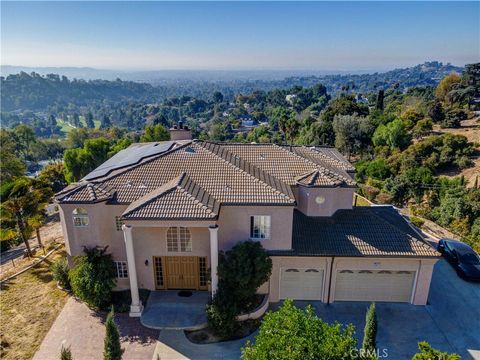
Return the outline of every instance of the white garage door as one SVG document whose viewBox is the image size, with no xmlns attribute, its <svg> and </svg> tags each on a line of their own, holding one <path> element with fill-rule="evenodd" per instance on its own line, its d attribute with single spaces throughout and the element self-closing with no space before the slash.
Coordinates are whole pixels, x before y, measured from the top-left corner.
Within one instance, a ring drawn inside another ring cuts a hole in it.
<svg viewBox="0 0 480 360">
<path fill-rule="evenodd" d="M 305 300 L 322 300 L 323 284 L 323 269 L 313 268 L 282 268 L 280 275 L 280 298 L 283 299 L 290 298 L 288 299 Z"/>
<path fill-rule="evenodd" d="M 339 270 L 336 275 L 335 296 L 335 301 L 375 301 L 398 302 L 410 302 L 415 275 L 415 271 L 394 271 L 350 270 Z"/>
</svg>

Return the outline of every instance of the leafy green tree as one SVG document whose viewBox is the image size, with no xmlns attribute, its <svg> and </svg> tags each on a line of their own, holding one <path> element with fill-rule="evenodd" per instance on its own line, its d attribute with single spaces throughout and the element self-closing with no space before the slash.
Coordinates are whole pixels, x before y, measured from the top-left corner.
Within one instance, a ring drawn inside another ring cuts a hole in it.
<svg viewBox="0 0 480 360">
<path fill-rule="evenodd" d="M 352 115 L 356 114 L 359 116 L 366 116 L 370 113 L 367 105 L 356 103 L 354 95 L 345 95 L 345 94 L 341 96 L 332 100 L 327 106 L 324 111 L 320 114 L 322 120 L 327 121 L 333 122 L 335 115 Z"/>
<path fill-rule="evenodd" d="M 320 119 L 309 126 L 305 127 L 300 130 L 299 143 L 307 145 L 328 145 L 333 146 L 335 139 L 335 135 L 332 122 Z"/>
<path fill-rule="evenodd" d="M 101 126 L 99 126 L 103 129 L 106 129 L 111 127 L 112 125 L 110 117 L 108 115 L 104 115 L 101 122 Z"/>
<path fill-rule="evenodd" d="M 372 303 L 369 307 L 366 316 L 366 324 L 364 330 L 364 336 L 363 338 L 361 355 L 363 359 L 377 359 L 376 348 L 376 340 L 378 324 L 377 323 L 377 318 L 376 314 L 375 303 Z"/>
<path fill-rule="evenodd" d="M 329 325 L 316 316 L 313 308 L 309 305 L 303 310 L 295 307 L 291 300 L 285 300 L 282 306 L 275 312 L 268 312 L 263 319 L 258 333 L 253 344 L 248 341 L 242 351 L 242 359 L 246 360 L 271 359 L 297 360 L 312 359 L 357 359 L 358 352 L 356 348 L 353 324 L 343 327 L 339 324 Z"/>
<path fill-rule="evenodd" d="M 14 137 L 12 132 L 1 128 L 0 133 L 0 180 L 2 184 L 12 181 L 15 178 L 24 175 L 26 171 L 26 167 L 23 161 L 17 155 L 17 148 L 16 141 Z"/>
<path fill-rule="evenodd" d="M 215 103 L 219 103 L 223 102 L 224 98 L 223 94 L 221 92 L 217 91 L 213 93 L 213 102 Z"/>
<path fill-rule="evenodd" d="M 111 147 L 109 152 L 108 153 L 108 157 L 110 157 L 114 155 L 120 151 L 127 148 L 128 147 L 132 144 L 132 140 L 126 137 L 124 138 L 119 140 L 116 144 Z"/>
<path fill-rule="evenodd" d="M 374 132 L 372 140 L 375 146 L 379 146 L 386 145 L 393 149 L 404 149 L 410 144 L 411 140 L 411 136 L 408 132 L 405 125 L 401 120 L 397 119 L 385 125 L 380 125 Z"/>
<path fill-rule="evenodd" d="M 292 116 L 286 117 L 281 117 L 278 124 L 280 129 L 284 135 L 285 136 L 285 140 L 291 144 L 293 144 L 295 138 L 298 132 L 299 125 L 300 125 L 295 116 L 293 114 Z"/>
<path fill-rule="evenodd" d="M 427 342 L 419 342 L 418 345 L 420 352 L 413 356 L 412 360 L 460 360 L 460 356 L 456 354 L 448 354 L 447 352 L 443 352 L 432 348 Z"/>
<path fill-rule="evenodd" d="M 445 114 L 444 109 L 440 101 L 436 100 L 428 110 L 428 114 L 434 123 L 441 123 L 445 118 Z"/>
<path fill-rule="evenodd" d="M 384 110 L 384 98 L 385 94 L 384 93 L 384 89 L 380 90 L 379 89 L 376 101 L 376 109 L 382 111 Z"/>
<path fill-rule="evenodd" d="M 51 187 L 52 191 L 55 193 L 61 190 L 67 186 L 67 182 L 65 178 L 64 171 L 64 165 L 60 162 L 56 163 L 53 163 L 46 166 L 42 169 L 38 176 L 38 180 L 45 184 L 45 186 Z"/>
<path fill-rule="evenodd" d="M 93 116 L 91 112 L 88 112 L 85 116 L 86 127 L 90 129 L 94 129 L 95 127 L 94 121 L 93 120 Z"/>
<path fill-rule="evenodd" d="M 10 229 L 9 234 L 16 234 L 24 242 L 28 255 L 31 256 L 31 250 L 28 240 L 31 235 L 37 226 L 39 221 L 38 219 L 43 215 L 44 209 L 52 195 L 51 190 L 42 186 L 42 184 L 32 179 L 25 177 L 20 177 L 10 183 L 2 184 L 0 197 L 1 196 L 2 202 L 0 206 L 0 218 L 2 221 L 3 230 Z"/>
<path fill-rule="evenodd" d="M 140 137 L 140 141 L 143 142 L 148 142 L 165 141 L 170 140 L 170 135 L 168 131 L 163 125 L 159 124 L 155 125 L 148 125 L 145 129 L 145 130 L 144 134 Z"/>
<path fill-rule="evenodd" d="M 35 133 L 31 127 L 23 124 L 16 126 L 13 130 L 13 134 L 17 143 L 17 147 L 19 151 L 23 156 L 24 162 L 28 159 L 31 153 L 32 145 L 37 141 Z"/>
<path fill-rule="evenodd" d="M 374 128 L 370 123 L 368 118 L 355 115 L 336 115 L 333 122 L 333 127 L 335 134 L 335 146 L 341 151 L 349 155 L 353 153 L 362 153 L 370 143 Z"/>
<path fill-rule="evenodd" d="M 104 350 L 103 354 L 104 360 L 121 360 L 122 355 L 123 351 L 121 347 L 120 334 L 117 326 L 114 319 L 114 309 L 112 305 L 111 310 L 107 316 L 105 323 L 106 333 L 104 341 Z"/>
<path fill-rule="evenodd" d="M 75 267 L 69 271 L 69 275 L 70 283 L 74 294 L 91 306 L 98 308 L 102 308 L 110 303 L 112 290 L 115 285 L 115 278 L 116 272 L 111 255 L 106 253 L 108 247 L 102 248 L 84 248 L 85 255 L 75 257 Z"/>
<path fill-rule="evenodd" d="M 64 154 L 65 177 L 68 182 L 77 181 L 79 180 L 108 159 L 108 155 L 110 151 L 110 142 L 104 138 L 100 138 L 96 139 L 90 139 L 85 141 L 83 148 L 71 149 L 67 149 Z"/>
<path fill-rule="evenodd" d="M 435 92 L 437 99 L 444 102 L 449 102 L 450 104 L 449 93 L 457 87 L 461 82 L 461 78 L 459 74 L 455 73 L 451 73 L 443 78 L 438 85 Z"/>
</svg>

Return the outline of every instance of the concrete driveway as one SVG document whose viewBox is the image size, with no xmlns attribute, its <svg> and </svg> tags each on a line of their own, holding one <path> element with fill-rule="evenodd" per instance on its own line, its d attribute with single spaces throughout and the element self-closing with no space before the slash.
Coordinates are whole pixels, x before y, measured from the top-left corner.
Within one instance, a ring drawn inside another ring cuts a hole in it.
<svg viewBox="0 0 480 360">
<path fill-rule="evenodd" d="M 420 341 L 427 341 L 435 348 L 450 352 L 455 352 L 462 356 L 462 360 L 480 359 L 480 283 L 470 283 L 460 279 L 452 268 L 445 260 L 441 259 L 435 266 L 430 292 L 428 306 L 418 306 L 407 304 L 383 303 L 377 303 L 377 313 L 379 324 L 377 344 L 380 351 L 386 348 L 387 359 L 411 359 L 418 349 L 416 344 Z M 337 321 L 343 324 L 352 323 L 356 328 L 358 343 L 361 345 L 365 323 L 365 313 L 370 303 L 350 302 L 339 302 L 329 305 L 318 302 L 309 302 L 297 301 L 296 304 L 303 307 L 310 303 L 314 306 L 319 317 L 330 323 Z M 272 308 L 276 308 L 280 304 L 273 304 Z"/>
</svg>

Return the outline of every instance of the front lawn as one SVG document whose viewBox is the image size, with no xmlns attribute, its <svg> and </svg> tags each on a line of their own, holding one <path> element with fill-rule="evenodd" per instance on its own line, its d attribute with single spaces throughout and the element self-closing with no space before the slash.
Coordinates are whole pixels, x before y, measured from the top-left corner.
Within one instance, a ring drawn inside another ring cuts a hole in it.
<svg viewBox="0 0 480 360">
<path fill-rule="evenodd" d="M 68 297 L 65 292 L 57 288 L 57 284 L 51 277 L 50 265 L 56 260 L 66 255 L 63 248 L 53 254 L 44 262 L 11 280 L 2 286 L 0 296 L 0 335 L 1 341 L 0 356 L 1 360 L 18 359 L 30 359 L 38 349 L 46 334 L 62 309 Z"/>
</svg>

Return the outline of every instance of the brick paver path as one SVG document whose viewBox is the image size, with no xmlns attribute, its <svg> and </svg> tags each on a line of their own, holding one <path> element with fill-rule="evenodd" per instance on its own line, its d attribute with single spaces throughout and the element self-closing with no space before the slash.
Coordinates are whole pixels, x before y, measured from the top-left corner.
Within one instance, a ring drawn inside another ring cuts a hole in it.
<svg viewBox="0 0 480 360">
<path fill-rule="evenodd" d="M 74 360 L 97 360 L 103 358 L 103 346 L 105 331 L 103 323 L 105 319 L 105 313 L 99 314 L 91 310 L 84 304 L 74 298 L 70 298 L 50 329 L 33 359 L 38 360 L 46 360 L 59 359 L 62 345 L 70 347 Z M 122 340 L 122 347 L 125 351 L 122 358 L 130 360 L 151 360 L 155 350 L 156 342 L 159 336 L 159 331 L 148 329 L 142 326 L 138 318 L 131 318 L 126 314 L 116 314 L 116 321 L 120 329 Z"/>
</svg>

